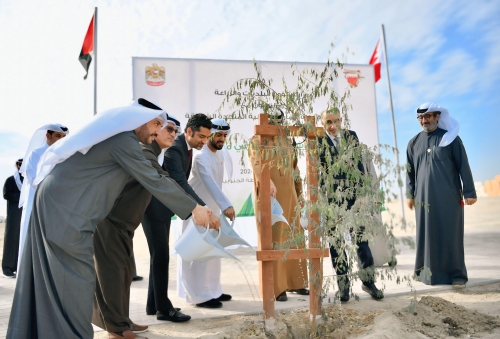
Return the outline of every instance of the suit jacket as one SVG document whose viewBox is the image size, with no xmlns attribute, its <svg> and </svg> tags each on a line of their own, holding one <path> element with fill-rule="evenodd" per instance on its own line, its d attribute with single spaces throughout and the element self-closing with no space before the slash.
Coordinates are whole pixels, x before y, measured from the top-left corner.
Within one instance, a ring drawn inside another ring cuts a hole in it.
<svg viewBox="0 0 500 339">
<path fill-rule="evenodd" d="M 328 135 L 324 137 L 318 137 L 318 145 L 320 148 L 319 152 L 320 162 L 324 170 L 327 174 L 329 171 L 329 166 L 334 164 L 337 160 L 339 154 L 337 149 L 334 145 L 332 141 Z M 355 131 L 349 130 L 344 130 L 341 136 L 342 142 L 353 142 L 356 144 L 360 143 Z M 338 190 L 340 185 L 340 182 L 347 179 L 347 176 L 345 172 L 339 172 L 334 175 L 334 179 L 333 190 L 334 192 Z M 356 193 L 354 193 L 354 197 L 347 200 L 348 204 L 348 208 L 351 208 L 354 203 L 356 199 Z M 363 173 L 365 172 L 363 164 L 361 160 L 357 164 L 358 169 Z M 326 152 L 330 152 L 329 153 L 332 159 L 330 164 L 328 161 Z M 323 147 L 322 145 L 325 139 L 328 147 Z M 332 203 L 333 199 L 329 196 L 329 202 Z M 322 186 L 322 180 L 320 177 L 320 186 Z M 363 183 L 357 183 L 360 185 Z"/>
<path fill-rule="evenodd" d="M 164 162 L 162 168 L 182 189 L 201 205 L 204 206 L 205 204 L 201 198 L 200 199 L 188 183 L 188 179 L 190 174 L 188 160 L 189 162 L 188 149 L 184 134 L 180 134 L 176 139 L 170 148 L 166 149 Z M 154 219 L 163 222 L 170 220 L 174 213 L 160 202 L 160 201 L 153 196 L 145 214 Z M 152 146 L 158 147 L 157 143 L 153 141 Z M 142 146 L 147 148 L 147 145 Z"/>
</svg>

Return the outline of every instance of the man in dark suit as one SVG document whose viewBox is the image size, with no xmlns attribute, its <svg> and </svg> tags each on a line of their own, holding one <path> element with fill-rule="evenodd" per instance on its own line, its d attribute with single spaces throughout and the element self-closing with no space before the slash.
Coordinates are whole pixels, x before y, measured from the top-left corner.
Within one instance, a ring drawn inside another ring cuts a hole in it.
<svg viewBox="0 0 500 339">
<path fill-rule="evenodd" d="M 2 268 L 4 276 L 11 278 L 15 278 L 17 269 L 20 231 L 20 228 L 22 209 L 18 207 L 20 196 L 20 192 L 23 180 L 23 177 L 20 175 L 19 170 L 22 165 L 23 159 L 19 159 L 16 163 L 17 168 L 14 175 L 8 178 L 5 183 L 3 189 L 3 196 L 7 201 L 7 214 L 4 238 L 4 242 L 2 262 Z"/>
<path fill-rule="evenodd" d="M 176 322 L 190 320 L 184 318 L 170 317 L 167 311 L 172 309 L 172 304 L 168 297 L 169 244 L 170 227 L 171 219 L 175 214 L 157 199 L 153 197 L 143 217 L 142 224 L 147 239 L 151 257 L 150 268 L 150 273 L 146 311 L 148 315 L 156 314 L 158 320 L 168 320 Z M 212 124 L 210 119 L 205 114 L 195 114 L 188 120 L 184 134 L 179 135 L 173 143 L 171 147 L 166 150 L 162 167 L 179 186 L 202 206 L 206 206 L 187 182 L 191 169 L 193 148 L 200 149 L 206 144 L 211 133 Z M 217 229 L 220 225 L 220 221 L 217 216 L 210 217 L 210 226 Z"/>
<path fill-rule="evenodd" d="M 326 132 L 326 136 L 322 138 L 318 138 L 318 144 L 320 148 L 320 160 L 323 171 L 321 181 L 325 183 L 328 182 L 333 182 L 333 191 L 329 192 L 328 199 L 329 204 L 335 204 L 339 206 L 345 205 L 349 212 L 354 205 L 357 197 L 356 189 L 361 183 L 357 183 L 347 182 L 353 180 L 347 171 L 333 169 L 335 165 L 339 165 L 339 150 L 345 145 L 357 145 L 359 142 L 356 132 L 349 130 L 341 130 L 342 119 L 338 108 L 333 108 L 328 110 L 323 111 L 321 115 L 323 124 Z M 363 269 L 370 268 L 365 274 L 360 274 L 363 290 L 368 293 L 375 299 L 383 299 L 383 294 L 374 284 L 373 268 L 374 264 L 372 253 L 368 245 L 368 240 L 361 241 L 361 234 L 352 234 L 357 247 L 357 253 L 360 263 Z M 337 275 L 337 282 L 339 286 L 340 300 L 346 302 L 349 300 L 350 290 L 350 283 L 347 277 L 348 269 L 348 264 L 345 250 L 343 250 L 343 255 L 339 255 L 337 250 L 343 247 L 343 236 L 335 238 L 336 244 L 331 244 L 330 251 L 332 263 Z M 343 197 L 339 198 L 331 194 L 341 190 L 346 190 L 346 186 L 354 191 L 350 198 Z M 360 159 L 355 165 L 360 173 L 364 173 L 364 167 Z M 360 227 L 361 232 L 364 227 Z M 350 229 L 351 234 L 354 232 Z M 334 231 L 335 227 L 331 229 Z"/>
</svg>

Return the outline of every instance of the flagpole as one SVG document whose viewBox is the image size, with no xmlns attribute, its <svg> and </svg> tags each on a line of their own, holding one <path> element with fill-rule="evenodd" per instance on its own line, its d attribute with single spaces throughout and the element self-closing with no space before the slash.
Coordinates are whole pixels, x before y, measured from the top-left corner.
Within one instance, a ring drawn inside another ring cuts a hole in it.
<svg viewBox="0 0 500 339">
<path fill-rule="evenodd" d="M 94 20 L 94 49 L 93 47 L 94 53 L 94 115 L 98 114 L 97 113 L 97 25 L 98 19 L 97 14 L 98 16 L 98 9 L 99 8 L 95 7 Z"/>
<path fill-rule="evenodd" d="M 384 56 L 386 68 L 389 99 L 391 113 L 393 130 L 394 142 L 396 161 L 397 169 L 398 185 L 400 189 L 400 196 L 402 215 L 402 220 L 404 225 L 406 225 L 405 211 L 404 202 L 403 187 L 398 184 L 402 182 L 401 177 L 401 173 L 399 159 L 399 150 L 397 144 L 396 128 L 395 123 L 393 104 L 389 73 L 389 68 L 387 52 L 386 46 L 385 29 L 383 23 L 381 26 L 383 42 L 384 52 Z"/>
</svg>

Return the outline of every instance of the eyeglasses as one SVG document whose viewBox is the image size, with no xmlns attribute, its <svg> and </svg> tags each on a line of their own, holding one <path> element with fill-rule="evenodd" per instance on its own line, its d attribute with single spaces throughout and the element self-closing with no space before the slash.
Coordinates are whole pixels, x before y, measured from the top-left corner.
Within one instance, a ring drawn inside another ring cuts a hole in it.
<svg viewBox="0 0 500 339">
<path fill-rule="evenodd" d="M 419 120 L 424 120 L 422 119 L 428 120 L 432 117 L 436 116 L 434 115 L 436 114 L 421 114 L 417 116 L 418 121 Z"/>
<path fill-rule="evenodd" d="M 166 126 L 165 128 L 168 133 L 176 132 L 174 133 L 177 135 L 179 134 L 179 130 L 170 126 Z"/>
</svg>

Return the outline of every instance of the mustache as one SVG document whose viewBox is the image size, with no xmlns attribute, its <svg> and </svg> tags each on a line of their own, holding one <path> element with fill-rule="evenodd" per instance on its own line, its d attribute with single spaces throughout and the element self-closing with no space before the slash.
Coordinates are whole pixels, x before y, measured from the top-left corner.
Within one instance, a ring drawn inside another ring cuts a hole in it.
<svg viewBox="0 0 500 339">
<path fill-rule="evenodd" d="M 156 137 L 158 136 L 157 133 L 153 133 L 153 134 L 150 135 Z"/>
</svg>

